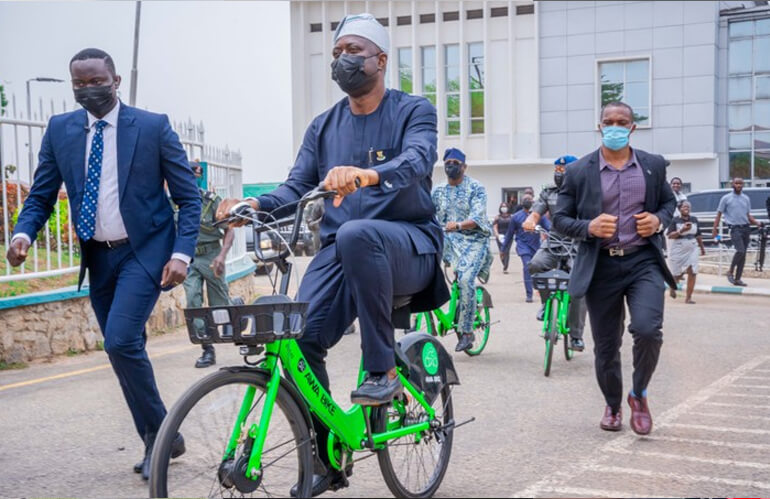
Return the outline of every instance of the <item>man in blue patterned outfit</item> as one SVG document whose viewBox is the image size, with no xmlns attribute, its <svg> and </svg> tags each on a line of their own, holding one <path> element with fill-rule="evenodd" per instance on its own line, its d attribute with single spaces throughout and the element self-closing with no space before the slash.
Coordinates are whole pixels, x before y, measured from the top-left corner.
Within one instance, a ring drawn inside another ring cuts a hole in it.
<svg viewBox="0 0 770 499">
<path fill-rule="evenodd" d="M 484 185 L 464 174 L 467 168 L 464 153 L 455 147 L 446 150 L 444 157 L 445 169 L 448 179 L 447 183 L 436 187 L 432 194 L 438 221 L 444 228 L 445 233 L 443 257 L 444 261 L 450 264 L 457 274 L 460 289 L 459 310 L 459 327 L 462 334 L 455 349 L 459 352 L 471 348 L 474 340 L 473 325 L 476 310 L 475 295 L 475 280 L 478 274 L 485 281 L 488 277 L 492 260 L 488 240 L 491 233 L 491 227 L 486 216 L 487 195 Z"/>
</svg>

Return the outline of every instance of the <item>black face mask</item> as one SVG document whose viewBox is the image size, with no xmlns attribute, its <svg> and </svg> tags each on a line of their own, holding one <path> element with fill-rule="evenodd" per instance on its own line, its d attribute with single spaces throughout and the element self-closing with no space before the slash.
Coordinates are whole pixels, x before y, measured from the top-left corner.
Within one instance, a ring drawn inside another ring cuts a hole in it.
<svg viewBox="0 0 770 499">
<path fill-rule="evenodd" d="M 560 188 L 563 182 L 564 178 L 565 172 L 554 172 L 554 181 L 556 185 L 556 186 Z"/>
<path fill-rule="evenodd" d="M 522 202 L 522 207 L 527 211 L 531 209 L 533 203 L 532 200 L 528 199 L 523 201 Z"/>
<path fill-rule="evenodd" d="M 445 163 L 444 168 L 445 172 L 450 179 L 454 180 L 460 178 L 462 175 L 462 169 L 463 165 L 458 163 Z"/>
<path fill-rule="evenodd" d="M 364 61 L 370 57 L 375 57 L 377 54 L 367 57 L 359 55 L 352 55 L 343 53 L 331 63 L 332 75 L 332 79 L 338 84 L 342 91 L 351 96 L 355 96 L 377 75 L 367 75 L 364 70 Z"/>
<path fill-rule="evenodd" d="M 96 117 L 102 117 L 110 111 L 115 104 L 115 99 L 112 92 L 112 84 L 100 86 L 90 87 L 86 87 L 74 89 L 75 100 L 89 112 Z"/>
</svg>

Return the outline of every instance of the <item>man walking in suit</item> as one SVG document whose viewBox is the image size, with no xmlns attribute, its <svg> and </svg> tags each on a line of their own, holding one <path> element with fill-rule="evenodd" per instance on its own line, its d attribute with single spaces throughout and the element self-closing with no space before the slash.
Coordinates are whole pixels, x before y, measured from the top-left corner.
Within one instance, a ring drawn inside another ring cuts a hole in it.
<svg viewBox="0 0 770 499">
<path fill-rule="evenodd" d="M 81 250 L 80 286 L 88 268 L 91 303 L 104 337 L 104 346 L 130 409 L 137 431 L 145 444 L 145 458 L 133 468 L 147 480 L 149 476 L 149 461 L 156 434 L 166 413 L 145 348 L 146 338 L 145 324 L 162 290 L 182 283 L 195 250 L 200 214 L 200 197 L 184 151 L 166 116 L 151 113 L 124 105 L 116 98 L 121 79 L 110 56 L 100 49 L 84 49 L 70 60 L 70 70 L 75 98 L 85 109 L 51 117 L 42 142 L 38 166 L 30 193 L 19 216 L 7 257 L 12 266 L 20 265 L 25 259 L 30 245 L 51 214 L 61 183 L 65 183 Z M 176 227 L 171 207 L 164 192 L 164 180 L 179 211 Z M 182 435 L 177 435 L 173 456 L 181 455 L 185 450 Z"/>
<path fill-rule="evenodd" d="M 676 201 L 667 179 L 664 157 L 629 147 L 629 137 L 636 127 L 631 107 L 622 102 L 610 102 L 603 107 L 599 129 L 602 134 L 602 146 L 592 153 L 569 165 L 558 199 L 553 222 L 557 231 L 581 240 L 568 291 L 575 297 L 585 297 L 593 335 L 597 379 L 606 401 L 605 412 L 599 427 L 608 431 L 620 431 L 622 422 L 621 405 L 623 394 L 620 354 L 624 324 L 624 298 L 630 313 L 629 331 L 633 338 L 633 387 L 627 399 L 631 409 L 631 427 L 637 434 L 646 435 L 652 430 L 652 420 L 647 400 L 647 387 L 657 364 L 661 347 L 664 303 L 664 280 L 672 287 L 677 286 L 662 253 L 662 229 L 670 224 Z"/>
</svg>

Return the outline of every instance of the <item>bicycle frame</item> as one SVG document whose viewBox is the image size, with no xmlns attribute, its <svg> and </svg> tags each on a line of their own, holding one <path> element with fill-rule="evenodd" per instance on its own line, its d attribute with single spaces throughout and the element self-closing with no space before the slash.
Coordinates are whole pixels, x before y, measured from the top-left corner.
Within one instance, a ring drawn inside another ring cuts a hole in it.
<svg viewBox="0 0 770 499">
<path fill-rule="evenodd" d="M 440 308 L 426 312 L 417 314 L 415 326 L 415 330 L 420 330 L 423 318 L 427 319 L 427 314 L 432 314 L 437 320 L 436 327 L 437 331 L 435 332 L 438 336 L 443 336 L 455 326 L 454 321 L 457 311 L 459 299 L 459 284 L 453 280 L 452 284 L 449 305 L 449 309 L 445 312 Z M 432 321 L 426 319 L 426 329 L 429 334 L 434 334 L 431 330 L 433 326 Z"/>
<path fill-rule="evenodd" d="M 398 376 L 405 389 L 425 410 L 429 417 L 428 421 L 386 431 L 382 433 L 371 434 L 367 422 L 364 408 L 357 404 L 346 411 L 340 408 L 331 396 L 323 387 L 311 369 L 295 340 L 281 340 L 265 345 L 266 357 L 260 367 L 270 375 L 259 423 L 254 423 L 247 429 L 247 436 L 253 440 L 246 476 L 256 480 L 262 465 L 261 458 L 281 380 L 279 361 L 288 380 L 293 382 L 309 410 L 338 437 L 344 446 L 353 451 L 381 449 L 382 444 L 390 440 L 430 430 L 430 422 L 435 419 L 435 411 L 417 388 L 408 381 L 399 368 Z M 223 460 L 233 459 L 238 444 L 244 437 L 245 421 L 250 411 L 256 392 L 256 386 L 248 387 L 224 455 Z M 392 403 L 400 413 L 404 408 L 398 400 Z M 362 367 L 359 373 L 359 385 L 365 373 Z"/>
<path fill-rule="evenodd" d="M 545 304 L 543 327 L 543 332 L 547 335 L 551 327 L 551 312 L 555 302 L 557 308 L 557 328 L 560 334 L 567 336 L 570 330 L 568 324 L 569 307 L 571 298 L 568 292 L 561 290 L 551 292 Z"/>
</svg>

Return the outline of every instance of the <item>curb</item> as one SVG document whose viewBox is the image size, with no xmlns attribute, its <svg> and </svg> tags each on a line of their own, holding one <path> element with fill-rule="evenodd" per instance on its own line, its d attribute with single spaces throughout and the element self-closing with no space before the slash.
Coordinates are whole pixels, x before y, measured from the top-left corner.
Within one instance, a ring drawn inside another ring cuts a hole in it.
<svg viewBox="0 0 770 499">
<path fill-rule="evenodd" d="M 760 296 L 770 297 L 770 288 L 757 288 L 733 286 L 717 286 L 699 285 L 697 283 L 693 291 L 697 293 L 714 294 L 726 294 L 737 295 Z M 683 291 L 683 285 L 679 283 L 678 290 Z"/>
</svg>

